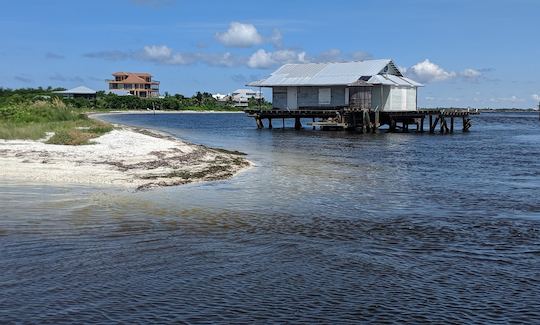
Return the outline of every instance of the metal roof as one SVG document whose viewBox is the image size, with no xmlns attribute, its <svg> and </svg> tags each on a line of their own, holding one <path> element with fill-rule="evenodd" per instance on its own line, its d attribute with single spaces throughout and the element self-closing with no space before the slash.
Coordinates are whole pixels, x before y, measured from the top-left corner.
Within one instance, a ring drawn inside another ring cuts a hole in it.
<svg viewBox="0 0 540 325">
<path fill-rule="evenodd" d="M 382 59 L 378 60 L 372 60 L 348 62 L 336 63 L 317 63 L 295 64 L 288 64 L 284 65 L 274 72 L 268 78 L 250 83 L 247 86 L 267 87 L 278 86 L 310 86 L 347 85 L 356 82 L 361 76 L 374 76 L 384 72 L 384 68 L 390 65 L 394 66 L 392 61 L 388 59 Z"/>
<path fill-rule="evenodd" d="M 415 87 L 419 87 L 423 86 L 423 85 L 412 80 L 408 78 L 393 75 L 385 74 L 379 74 L 371 77 L 367 82 L 374 85 L 381 85 L 400 86 Z"/>
<path fill-rule="evenodd" d="M 83 86 L 79 86 L 68 90 L 62 91 L 55 91 L 55 93 L 66 94 L 96 94 L 96 91 L 87 87 Z"/>
</svg>

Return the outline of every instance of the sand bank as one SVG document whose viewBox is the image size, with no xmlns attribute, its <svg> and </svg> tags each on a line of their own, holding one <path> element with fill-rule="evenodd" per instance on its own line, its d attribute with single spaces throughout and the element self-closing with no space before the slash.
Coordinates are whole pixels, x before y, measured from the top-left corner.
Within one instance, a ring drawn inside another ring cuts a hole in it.
<svg viewBox="0 0 540 325">
<path fill-rule="evenodd" d="M 209 180 L 218 180 L 230 177 L 251 165 L 240 153 L 226 151 L 188 143 L 166 135 L 151 131 L 127 127 L 121 127 L 93 140 L 93 145 L 70 146 L 46 144 L 42 141 L 18 140 L 0 140 L 0 180 L 50 184 L 70 184 L 116 186 L 139 189 L 145 189 L 161 186 L 169 186 Z"/>
</svg>

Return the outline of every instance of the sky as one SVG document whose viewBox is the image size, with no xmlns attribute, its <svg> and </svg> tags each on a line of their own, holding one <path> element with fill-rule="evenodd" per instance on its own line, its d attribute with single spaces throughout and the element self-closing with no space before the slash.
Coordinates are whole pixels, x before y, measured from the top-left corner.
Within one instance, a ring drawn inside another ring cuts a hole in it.
<svg viewBox="0 0 540 325">
<path fill-rule="evenodd" d="M 229 93 L 251 81 L 264 78 L 284 63 L 329 62 L 374 59 L 392 59 L 405 75 L 424 84 L 418 93 L 419 107 L 537 108 L 540 98 L 540 0 L 476 0 L 337 0 L 327 1 L 305 0 L 272 1 L 102 0 L 85 1 L 43 0 L 4 1 L 0 15 L 0 26 L 3 30 L 0 51 L 0 87 L 9 88 L 48 86 L 69 88 L 83 85 L 99 90 L 107 89 L 105 81 L 116 71 L 150 72 L 160 83 L 161 93 L 192 95 L 197 91 L 216 93 Z"/>
</svg>

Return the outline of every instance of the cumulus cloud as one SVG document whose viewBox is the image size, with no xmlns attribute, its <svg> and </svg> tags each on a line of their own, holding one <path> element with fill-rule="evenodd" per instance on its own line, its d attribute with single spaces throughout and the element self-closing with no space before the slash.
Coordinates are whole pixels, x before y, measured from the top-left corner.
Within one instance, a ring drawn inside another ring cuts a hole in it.
<svg viewBox="0 0 540 325">
<path fill-rule="evenodd" d="M 460 75 L 462 77 L 469 80 L 475 80 L 479 79 L 482 75 L 482 74 L 483 73 L 478 70 L 470 68 L 468 68 L 461 72 Z"/>
<path fill-rule="evenodd" d="M 143 50 L 143 54 L 142 54 L 146 59 L 153 60 L 160 62 L 166 60 L 168 60 L 172 58 L 172 50 L 168 47 L 164 45 L 153 45 L 149 46 L 144 46 Z"/>
<path fill-rule="evenodd" d="M 489 71 L 489 69 L 479 69 L 467 68 L 460 72 L 449 71 L 434 63 L 427 59 L 418 63 L 409 68 L 403 67 L 397 67 L 404 74 L 422 83 L 426 83 L 449 80 L 456 78 L 460 78 L 467 81 L 475 82 L 484 79 L 484 72 Z"/>
<path fill-rule="evenodd" d="M 143 48 L 142 52 L 136 54 L 135 57 L 137 59 L 155 62 L 155 63 L 171 65 L 186 65 L 198 63 L 203 63 L 214 66 L 225 66 L 230 67 L 236 65 L 241 64 L 242 59 L 235 56 L 231 52 L 219 53 L 208 53 L 198 52 L 192 53 L 188 52 L 184 53 L 174 51 L 166 45 L 150 45 Z"/>
<path fill-rule="evenodd" d="M 263 49 L 259 49 L 259 50 L 252 54 L 248 60 L 247 65 L 251 68 L 263 69 L 270 68 L 277 65 L 281 64 L 290 63 L 304 63 L 308 62 L 306 58 L 306 52 L 302 51 L 289 50 L 289 49 L 271 52 Z"/>
<path fill-rule="evenodd" d="M 457 74 L 454 72 L 450 72 L 443 69 L 443 68 L 427 59 L 414 65 L 407 70 L 407 74 L 416 80 L 423 83 L 427 83 L 437 81 L 442 81 L 450 79 L 456 77 Z"/>
<path fill-rule="evenodd" d="M 238 22 L 233 22 L 229 24 L 229 29 L 225 32 L 216 34 L 216 38 L 217 38 L 219 42 L 228 47 L 248 48 L 263 43 L 263 37 L 259 33 L 256 28 L 253 24 L 246 24 Z M 277 36 L 275 37 L 281 39 L 281 36 Z"/>
</svg>

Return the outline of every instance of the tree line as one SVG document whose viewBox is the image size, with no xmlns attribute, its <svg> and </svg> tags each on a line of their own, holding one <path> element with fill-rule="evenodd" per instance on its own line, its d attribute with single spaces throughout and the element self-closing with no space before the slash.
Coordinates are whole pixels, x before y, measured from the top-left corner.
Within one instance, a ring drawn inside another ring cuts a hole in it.
<svg viewBox="0 0 540 325">
<path fill-rule="evenodd" d="M 179 94 L 172 95 L 166 92 L 164 97 L 142 98 L 134 96 L 121 96 L 111 93 L 106 93 L 102 91 L 97 92 L 97 96 L 95 100 L 91 100 L 83 98 L 76 98 L 72 99 L 66 98 L 59 94 L 53 92 L 66 90 L 62 88 L 54 88 L 50 87 L 46 88 L 39 87 L 37 88 L 26 88 L 16 89 L 0 88 L 0 106 L 31 104 L 37 102 L 52 102 L 52 100 L 61 100 L 67 105 L 71 107 L 78 108 L 110 110 L 145 110 L 149 109 L 164 110 L 208 110 L 231 111 L 239 110 L 230 99 L 226 101 L 219 101 L 212 97 L 212 94 L 200 91 L 189 97 Z M 255 107 L 262 106 L 267 108 L 272 105 L 263 99 L 259 100 L 252 98 L 248 102 L 248 107 Z"/>
</svg>

